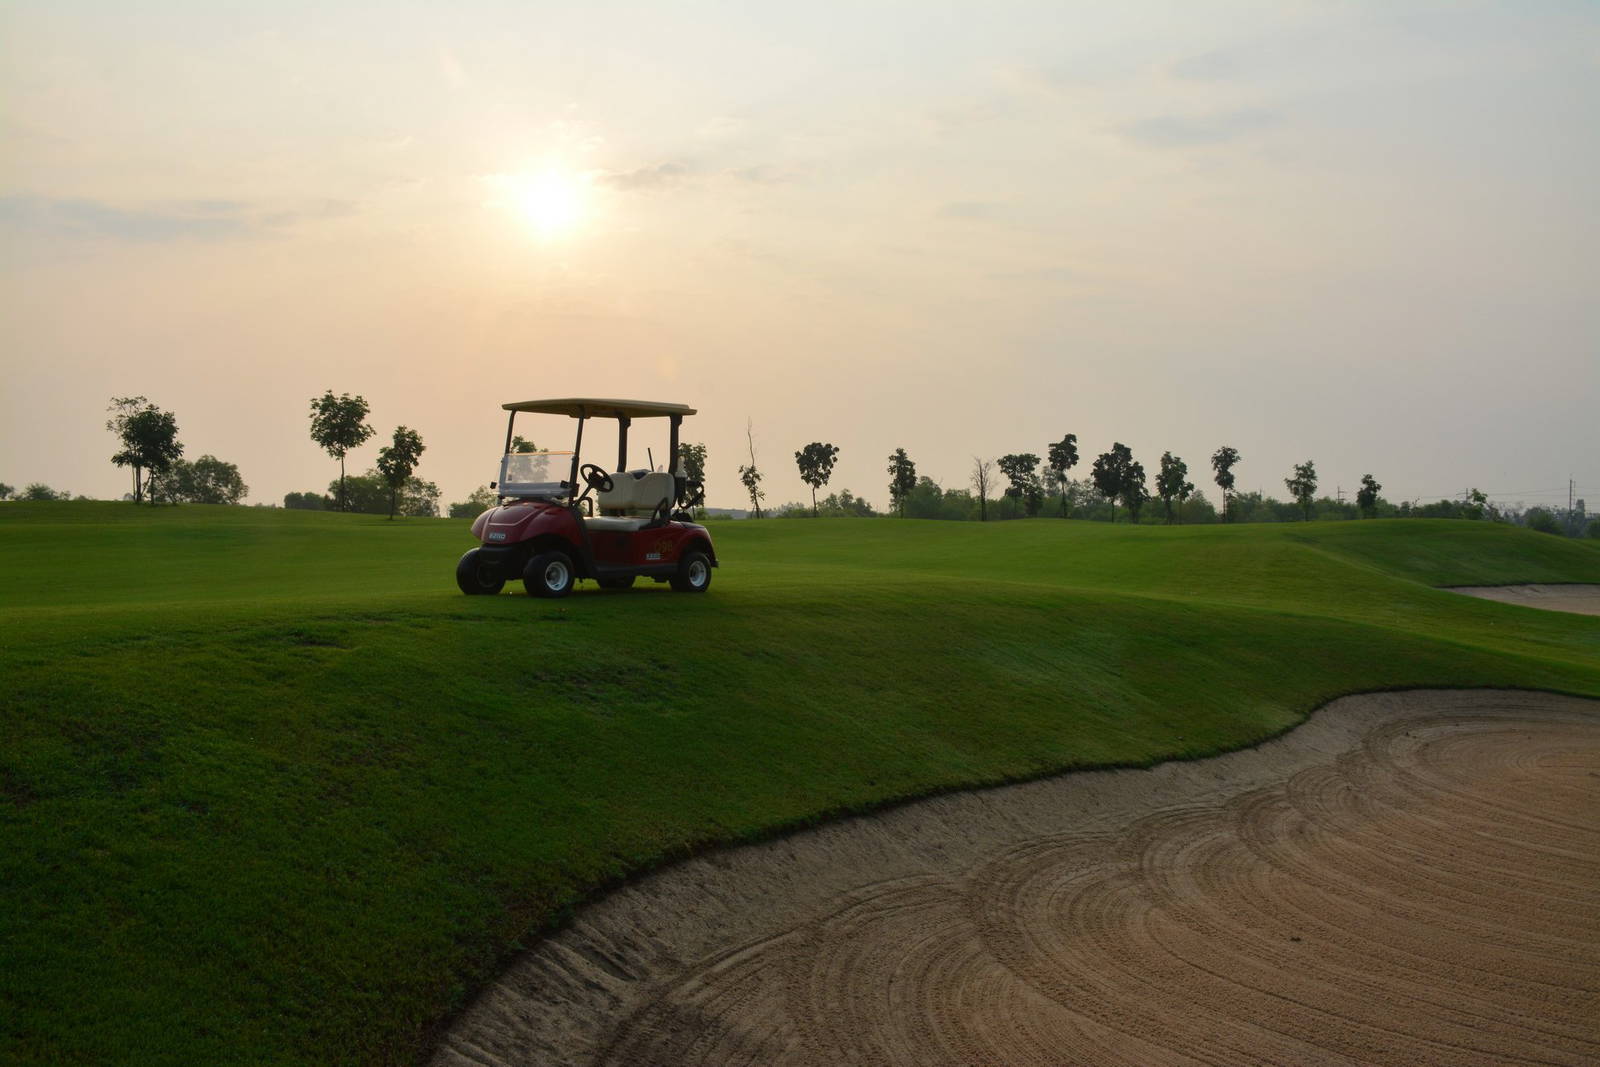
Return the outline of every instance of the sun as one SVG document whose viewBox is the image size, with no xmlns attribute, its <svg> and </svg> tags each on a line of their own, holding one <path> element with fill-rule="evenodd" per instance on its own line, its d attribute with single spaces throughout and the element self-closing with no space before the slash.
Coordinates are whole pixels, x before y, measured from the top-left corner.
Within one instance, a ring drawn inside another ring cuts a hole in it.
<svg viewBox="0 0 1600 1067">
<path fill-rule="evenodd" d="M 576 228 L 585 215 L 585 184 L 579 176 L 559 170 L 551 169 L 537 174 L 525 176 L 515 183 L 514 196 L 516 207 L 535 230 L 546 236 L 559 236 L 570 232 Z"/>
</svg>

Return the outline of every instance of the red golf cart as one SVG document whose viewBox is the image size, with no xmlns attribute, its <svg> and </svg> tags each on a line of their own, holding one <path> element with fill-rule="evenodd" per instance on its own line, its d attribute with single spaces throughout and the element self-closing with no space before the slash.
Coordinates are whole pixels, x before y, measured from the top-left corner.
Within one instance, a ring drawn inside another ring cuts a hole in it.
<svg viewBox="0 0 1600 1067">
<path fill-rule="evenodd" d="M 667 583 L 680 592 L 705 592 L 718 561 L 708 532 L 688 512 L 703 500 L 703 486 L 688 482 L 679 458 L 680 423 L 696 410 L 680 404 L 606 399 L 570 398 L 503 404 L 510 413 L 499 479 L 494 483 L 499 503 L 473 521 L 472 534 L 481 544 L 461 557 L 456 569 L 457 586 L 468 595 L 496 594 L 508 580 L 522 578 L 529 595 L 554 598 L 567 595 L 579 579 L 594 579 L 604 589 L 627 589 L 640 576 Z M 514 434 L 518 413 L 566 416 L 578 420 L 573 450 L 517 451 L 522 442 Z M 650 466 L 628 469 L 628 431 L 634 419 L 665 418 L 669 423 L 669 473 Z M 618 426 L 617 468 L 609 473 L 595 463 L 580 463 L 585 425 L 589 419 L 615 420 Z M 565 480 L 549 480 L 551 467 L 565 464 Z"/>
</svg>

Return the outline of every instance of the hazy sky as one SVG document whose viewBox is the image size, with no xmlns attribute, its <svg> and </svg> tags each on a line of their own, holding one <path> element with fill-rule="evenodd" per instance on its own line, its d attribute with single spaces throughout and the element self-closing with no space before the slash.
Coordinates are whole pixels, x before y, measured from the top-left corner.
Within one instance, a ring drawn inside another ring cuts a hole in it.
<svg viewBox="0 0 1600 1067">
<path fill-rule="evenodd" d="M 1241 449 L 1240 487 L 1277 493 L 1292 462 L 1313 458 L 1328 490 L 1374 472 L 1391 499 L 1453 495 L 1470 484 L 1534 504 L 1571 476 L 1600 505 L 1600 12 L 1591 2 L 966 3 L 88 3 L 7 1 L 0 9 L 1 479 L 114 497 L 128 488 L 103 425 L 108 397 L 139 392 L 176 411 L 187 452 L 238 462 L 255 502 L 326 485 L 337 467 L 307 439 L 307 403 L 326 388 L 366 395 L 379 436 L 350 460 L 364 470 L 397 423 L 420 430 L 428 449 L 419 472 L 455 499 L 494 476 L 506 400 L 587 394 L 690 402 L 702 410 L 685 435 L 710 447 L 710 504 L 733 506 L 748 417 L 772 504 L 804 497 L 791 454 L 816 438 L 842 447 L 833 483 L 886 505 L 886 454 L 899 445 L 946 487 L 965 485 L 972 456 L 1034 451 L 1072 431 L 1089 457 L 1123 440 L 1151 472 L 1170 448 L 1215 499 L 1206 458 L 1222 442 Z"/>
</svg>

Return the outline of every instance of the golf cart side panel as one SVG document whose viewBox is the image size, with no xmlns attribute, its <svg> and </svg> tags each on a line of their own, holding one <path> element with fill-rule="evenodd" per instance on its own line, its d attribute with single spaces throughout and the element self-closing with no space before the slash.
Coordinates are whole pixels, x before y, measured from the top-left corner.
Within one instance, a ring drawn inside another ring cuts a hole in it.
<svg viewBox="0 0 1600 1067">
<path fill-rule="evenodd" d="M 522 543 L 543 535 L 552 534 L 560 536 L 575 545 L 581 544 L 581 535 L 576 517 L 567 508 L 545 502 L 534 502 L 498 506 L 484 513 L 473 525 L 473 535 L 486 545 Z"/>
<path fill-rule="evenodd" d="M 677 562 L 687 552 L 696 550 L 704 552 L 709 558 L 712 566 L 717 566 L 716 557 L 708 531 L 702 526 L 688 522 L 676 521 L 656 530 L 642 531 L 636 547 L 640 555 L 637 560 L 637 565 L 648 566 L 657 562 Z M 658 534 L 656 538 L 648 538 L 647 534 Z"/>
</svg>

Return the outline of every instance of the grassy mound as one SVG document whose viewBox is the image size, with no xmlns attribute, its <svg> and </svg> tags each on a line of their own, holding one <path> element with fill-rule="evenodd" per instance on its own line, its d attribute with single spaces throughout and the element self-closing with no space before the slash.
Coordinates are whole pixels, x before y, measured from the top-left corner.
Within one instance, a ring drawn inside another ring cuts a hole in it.
<svg viewBox="0 0 1600 1067">
<path fill-rule="evenodd" d="M 684 852 L 930 791 L 1083 767 L 1210 754 L 1282 732 L 1335 694 L 1386 687 L 1515 685 L 1600 695 L 1600 621 L 1463 598 L 1433 585 L 1600 580 L 1600 550 L 1489 524 L 1411 521 L 1256 527 L 1134 528 L 1046 520 L 985 525 L 852 520 L 721 524 L 713 530 L 724 564 L 708 597 L 678 596 L 651 584 L 620 595 L 584 589 L 566 601 L 460 597 L 451 578 L 467 523 L 205 507 L 160 510 L 82 504 L 0 505 L 0 675 L 5 681 L 0 773 L 0 1006 L 0 1059 L 48 1062 L 405 1061 L 517 944 L 604 884 Z"/>
</svg>

